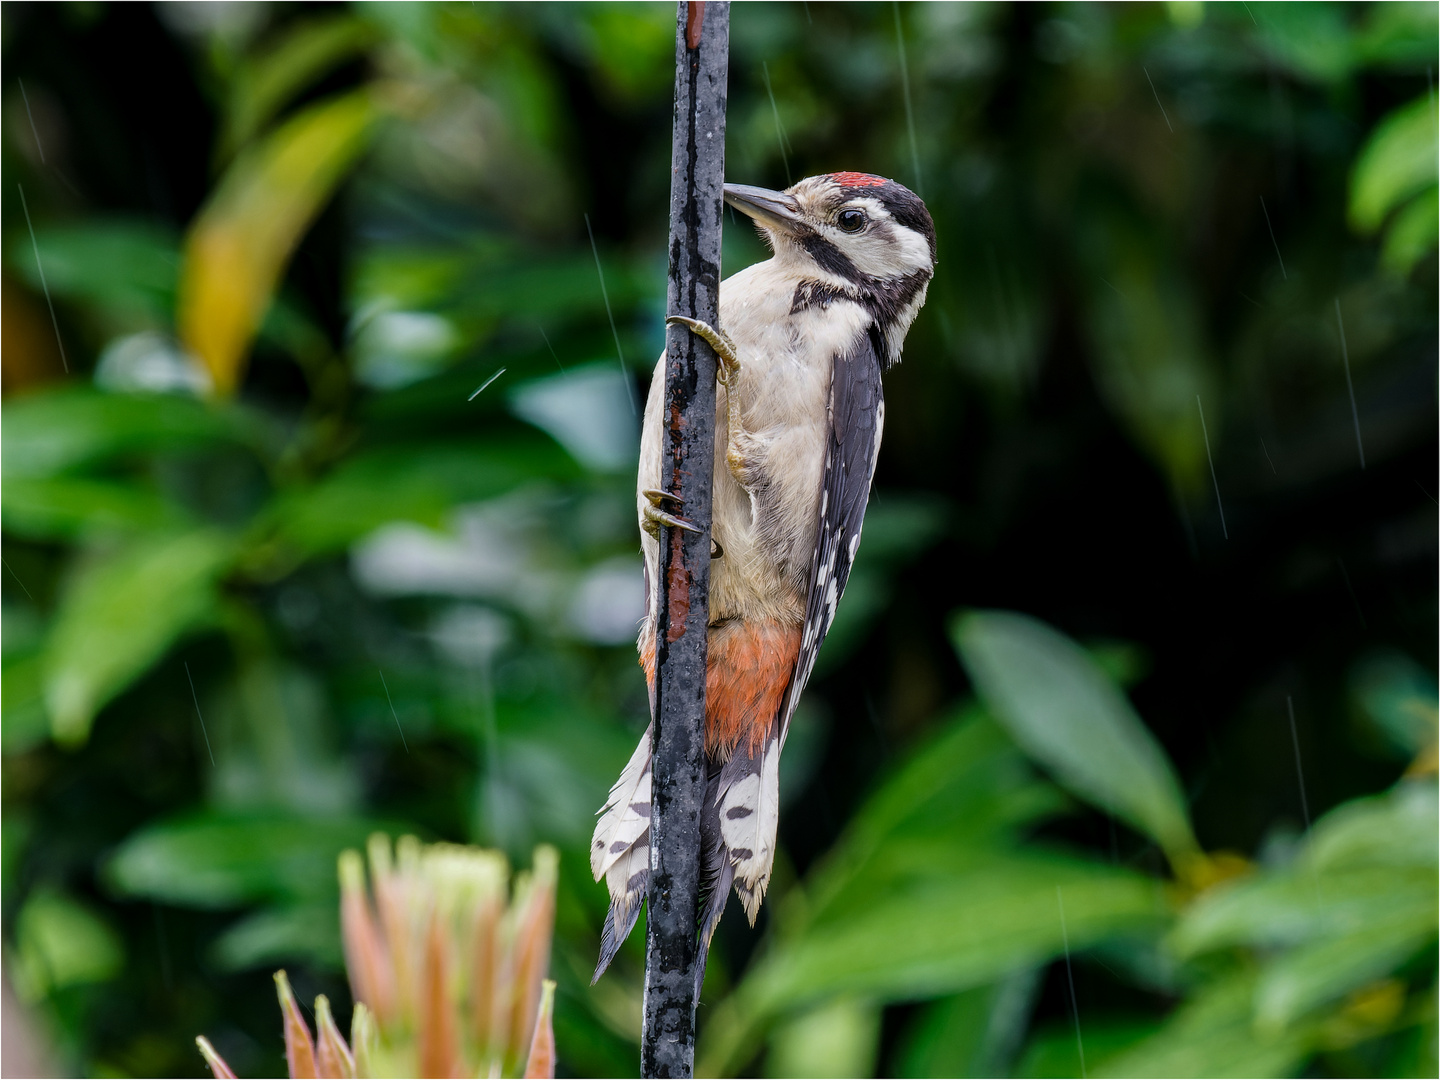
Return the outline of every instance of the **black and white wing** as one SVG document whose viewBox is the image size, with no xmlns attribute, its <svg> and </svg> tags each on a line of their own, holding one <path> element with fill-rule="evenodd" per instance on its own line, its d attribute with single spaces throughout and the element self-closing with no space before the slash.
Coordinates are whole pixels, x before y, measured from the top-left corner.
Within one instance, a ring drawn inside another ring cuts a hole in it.
<svg viewBox="0 0 1440 1080">
<path fill-rule="evenodd" d="M 781 742 L 836 613 L 857 552 L 883 431 L 884 409 L 881 376 L 884 350 L 878 347 L 877 331 L 873 326 L 859 337 L 848 354 L 835 357 L 829 402 L 830 420 L 815 549 L 810 570 L 807 606 L 799 654 L 785 703 L 780 735 Z"/>
<path fill-rule="evenodd" d="M 789 723 L 833 619 L 857 551 L 883 427 L 882 354 L 874 327 L 858 336 L 848 351 L 834 357 L 829 402 L 829 422 L 815 547 L 808 578 L 807 608 L 798 658 L 776 723 L 761 747 L 752 753 L 743 742 L 712 778 L 702 822 L 703 857 L 702 891 L 706 898 L 702 921 L 702 958 L 722 912 L 732 884 L 753 924 L 767 887 L 773 863 L 779 811 L 779 760 Z M 698 965 L 697 994 L 704 965 Z"/>
</svg>

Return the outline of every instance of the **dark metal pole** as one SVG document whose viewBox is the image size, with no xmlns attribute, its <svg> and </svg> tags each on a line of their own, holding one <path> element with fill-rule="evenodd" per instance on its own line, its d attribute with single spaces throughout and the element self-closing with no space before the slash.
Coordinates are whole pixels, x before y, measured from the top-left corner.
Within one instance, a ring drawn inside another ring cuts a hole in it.
<svg viewBox="0 0 1440 1080">
<path fill-rule="evenodd" d="M 653 782 L 647 915 L 642 1074 L 647 1077 L 693 1076 L 700 856 L 700 815 L 705 791 L 704 732 L 716 358 L 710 347 L 683 327 L 667 329 L 661 486 L 680 499 L 681 514 L 703 530 L 699 534 L 668 527 L 661 535 L 658 583 L 660 605 L 653 745 Z M 667 312 L 717 325 L 728 54 L 729 2 L 682 2 L 678 3 Z"/>
</svg>

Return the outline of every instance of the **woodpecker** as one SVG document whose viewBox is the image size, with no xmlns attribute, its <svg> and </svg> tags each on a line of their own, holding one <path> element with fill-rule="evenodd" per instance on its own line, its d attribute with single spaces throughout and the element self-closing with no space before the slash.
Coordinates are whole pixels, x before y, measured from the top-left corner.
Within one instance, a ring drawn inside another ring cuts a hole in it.
<svg viewBox="0 0 1440 1080">
<path fill-rule="evenodd" d="M 701 821 L 702 895 L 697 995 L 708 947 L 733 886 L 753 927 L 770 878 L 779 820 L 779 760 L 790 721 L 836 611 L 857 551 L 884 423 L 881 372 L 899 361 L 906 332 L 924 303 L 935 262 L 935 229 L 922 199 L 894 180 L 862 173 L 844 172 L 806 178 L 783 192 L 727 183 L 723 199 L 753 220 L 773 255 L 721 282 L 718 327 L 672 316 L 712 345 L 718 357 L 705 731 L 708 789 Z M 598 980 L 635 924 L 650 870 L 651 723 L 601 811 L 590 851 L 595 880 L 606 879 L 611 898 L 594 979 Z M 662 528 L 694 528 L 661 483 L 661 454 L 665 359 L 660 356 L 645 409 L 637 492 L 647 599 L 637 646 L 654 710 L 659 538 Z"/>
</svg>

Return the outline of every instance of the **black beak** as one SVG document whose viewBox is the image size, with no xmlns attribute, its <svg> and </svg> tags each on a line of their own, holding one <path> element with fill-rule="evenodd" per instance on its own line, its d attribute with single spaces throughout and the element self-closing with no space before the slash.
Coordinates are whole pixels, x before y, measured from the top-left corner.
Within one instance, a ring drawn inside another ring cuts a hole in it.
<svg viewBox="0 0 1440 1080">
<path fill-rule="evenodd" d="M 800 232 L 800 218 L 798 204 L 793 197 L 784 193 L 758 187 L 732 184 L 724 184 L 724 201 L 765 227 L 792 234 Z"/>
</svg>

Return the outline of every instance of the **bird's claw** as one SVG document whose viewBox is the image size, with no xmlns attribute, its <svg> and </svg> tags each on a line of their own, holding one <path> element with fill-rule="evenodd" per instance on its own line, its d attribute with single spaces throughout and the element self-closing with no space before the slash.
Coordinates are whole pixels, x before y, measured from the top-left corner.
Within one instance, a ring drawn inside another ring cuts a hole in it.
<svg viewBox="0 0 1440 1080">
<path fill-rule="evenodd" d="M 648 504 L 643 511 L 643 529 L 658 541 L 661 526 L 677 528 L 699 534 L 704 531 L 689 521 L 659 508 L 661 502 L 669 502 L 677 508 L 683 508 L 683 501 L 677 496 L 667 491 L 656 489 L 644 489 L 640 492 L 647 500 Z"/>
<path fill-rule="evenodd" d="M 728 386 L 733 376 L 739 369 L 739 361 L 734 343 L 725 333 L 700 320 L 677 315 L 666 318 L 666 324 L 683 326 L 710 345 L 715 352 L 719 363 L 718 378 L 721 383 Z"/>
<path fill-rule="evenodd" d="M 698 533 L 702 531 L 690 522 L 661 510 L 659 503 L 668 502 L 679 508 L 684 506 L 680 497 L 660 489 L 642 489 L 641 493 L 649 504 L 645 509 L 643 526 L 647 532 L 658 540 L 660 527 L 666 525 Z M 710 558 L 713 560 L 723 558 L 724 554 L 723 546 L 712 537 Z"/>
</svg>

